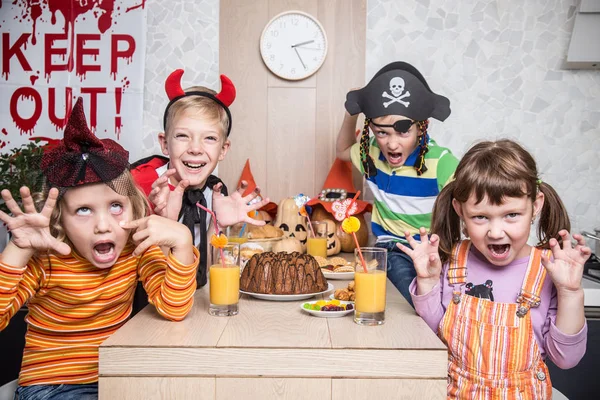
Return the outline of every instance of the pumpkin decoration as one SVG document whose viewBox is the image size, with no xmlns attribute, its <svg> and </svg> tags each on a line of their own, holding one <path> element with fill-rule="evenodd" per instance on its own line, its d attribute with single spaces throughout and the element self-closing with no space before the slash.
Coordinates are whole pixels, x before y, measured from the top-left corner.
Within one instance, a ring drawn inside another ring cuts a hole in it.
<svg viewBox="0 0 600 400">
<path fill-rule="evenodd" d="M 285 198 L 279 204 L 276 218 L 274 226 L 284 230 L 284 236 L 298 239 L 302 247 L 302 252 L 306 252 L 307 234 L 306 218 L 300 215 L 298 206 L 293 198 Z"/>
<path fill-rule="evenodd" d="M 322 206 L 318 204 L 314 204 L 311 219 L 314 221 L 330 220 L 335 223 L 336 227 L 335 232 L 340 244 L 341 252 L 353 252 L 356 246 L 351 234 L 345 233 L 341 228 L 341 222 L 335 221 L 332 215 Z M 363 214 L 356 214 L 354 215 L 360 222 L 360 229 L 355 233 L 361 247 L 367 246 L 368 240 L 368 227 Z"/>
<path fill-rule="evenodd" d="M 339 238 L 337 234 L 338 227 L 334 221 L 329 219 L 324 220 L 327 226 L 327 256 L 331 256 L 340 253 L 341 249 L 341 244 Z"/>
<path fill-rule="evenodd" d="M 283 252 L 290 253 L 297 252 L 302 253 L 302 246 L 299 240 L 295 238 L 289 237 L 275 242 L 272 247 L 272 251 L 277 253 L 278 252 Z"/>
</svg>

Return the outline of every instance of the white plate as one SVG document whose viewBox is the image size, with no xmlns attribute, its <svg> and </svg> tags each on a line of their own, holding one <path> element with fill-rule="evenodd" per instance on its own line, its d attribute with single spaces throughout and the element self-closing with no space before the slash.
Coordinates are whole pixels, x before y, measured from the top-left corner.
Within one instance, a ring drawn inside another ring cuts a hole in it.
<svg viewBox="0 0 600 400">
<path fill-rule="evenodd" d="M 325 291 L 309 294 L 293 294 L 287 295 L 269 294 L 255 293 L 247 292 L 240 290 L 240 293 L 247 294 L 251 296 L 262 300 L 281 301 L 291 301 L 307 299 L 315 296 L 321 294 L 326 293 L 333 290 L 334 288 L 333 284 L 328 283 L 328 287 Z"/>
<path fill-rule="evenodd" d="M 349 280 L 354 279 L 354 272 L 333 272 L 328 270 L 322 269 L 323 274 L 327 279 L 338 280 Z"/>
<path fill-rule="evenodd" d="M 354 309 L 349 310 L 337 311 L 320 311 L 308 309 L 303 308 L 304 304 L 315 304 L 317 301 L 313 301 L 309 302 L 301 303 L 300 308 L 304 311 L 317 317 L 332 318 L 341 317 L 353 313 Z M 340 304 L 352 304 L 352 302 L 344 301 L 340 301 Z"/>
<path fill-rule="evenodd" d="M 332 301 L 333 300 L 335 299 L 334 294 L 333 292 L 329 297 Z M 346 301 L 340 300 L 341 302 L 350 303 L 354 303 L 354 301 Z"/>
</svg>

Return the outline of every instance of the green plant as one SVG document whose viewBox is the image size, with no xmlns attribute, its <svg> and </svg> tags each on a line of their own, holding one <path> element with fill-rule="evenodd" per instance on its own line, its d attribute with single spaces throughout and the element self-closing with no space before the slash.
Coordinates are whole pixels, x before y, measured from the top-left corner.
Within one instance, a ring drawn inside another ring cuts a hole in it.
<svg viewBox="0 0 600 400">
<path fill-rule="evenodd" d="M 42 191 L 43 177 L 40 167 L 40 163 L 43 152 L 43 147 L 39 139 L 34 142 L 27 143 L 17 148 L 13 148 L 7 153 L 0 154 L 0 189 L 8 189 L 16 200 L 20 202 L 19 188 L 23 186 L 27 186 L 33 194 Z M 9 212 L 3 201 L 1 201 L 0 209 L 7 213 Z"/>
</svg>

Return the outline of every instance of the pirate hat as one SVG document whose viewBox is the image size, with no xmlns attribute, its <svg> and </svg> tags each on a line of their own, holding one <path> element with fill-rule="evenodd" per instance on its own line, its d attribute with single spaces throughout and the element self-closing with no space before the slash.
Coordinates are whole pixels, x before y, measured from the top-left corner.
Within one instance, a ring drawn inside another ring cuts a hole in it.
<svg viewBox="0 0 600 400">
<path fill-rule="evenodd" d="M 333 213 L 332 205 L 335 200 L 342 200 L 346 198 L 353 198 L 357 191 L 352 180 L 352 164 L 348 161 L 343 161 L 336 157 L 323 186 L 322 192 L 315 198 L 306 203 L 310 206 L 318 204 L 322 205 L 329 213 Z M 367 212 L 371 212 L 372 208 L 372 204 L 357 199 L 356 203 L 358 207 L 356 214 Z"/>
<path fill-rule="evenodd" d="M 98 139 L 89 128 L 85 117 L 82 98 L 79 97 L 69 117 L 64 133 L 63 139 L 46 148 L 41 161 L 41 168 L 48 184 L 53 187 L 66 188 L 79 186 L 92 183 L 108 183 L 121 175 L 129 166 L 128 158 L 129 154 L 121 145 L 110 139 Z"/>
<path fill-rule="evenodd" d="M 246 181 L 248 185 L 246 189 L 243 194 L 243 196 L 247 196 L 253 192 L 257 186 L 250 168 L 249 160 L 248 158 L 243 169 L 240 177 L 238 181 L 237 188 L 241 185 L 242 180 Z M 274 202 L 270 202 L 259 210 L 269 213 L 274 219 L 277 213 L 277 206 Z M 262 200 L 262 197 L 259 195 L 253 202 Z"/>
<path fill-rule="evenodd" d="M 420 72 L 413 66 L 405 62 L 394 62 L 387 65 L 377 72 L 368 84 L 361 89 L 350 91 L 347 95 L 345 105 L 346 110 L 352 115 L 362 112 L 369 119 L 389 115 L 401 115 L 417 121 L 423 121 L 429 118 L 434 118 L 443 122 L 450 114 L 450 101 L 445 97 L 433 92 Z"/>
</svg>

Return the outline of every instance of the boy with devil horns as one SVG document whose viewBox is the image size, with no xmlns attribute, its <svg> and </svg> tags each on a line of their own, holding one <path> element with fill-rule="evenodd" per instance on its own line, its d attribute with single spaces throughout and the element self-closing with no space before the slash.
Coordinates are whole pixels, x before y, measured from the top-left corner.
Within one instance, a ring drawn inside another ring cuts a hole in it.
<svg viewBox="0 0 600 400">
<path fill-rule="evenodd" d="M 207 232 L 211 226 L 211 216 L 195 205 L 199 203 L 214 211 L 220 226 L 224 227 L 240 222 L 244 222 L 255 225 L 264 225 L 264 221 L 255 220 L 249 217 L 248 213 L 259 209 L 269 202 L 268 198 L 256 200 L 260 192 L 258 186 L 250 195 L 242 196 L 247 184 L 243 180 L 237 191 L 227 197 L 227 190 L 222 181 L 212 174 L 219 161 L 223 160 L 230 146 L 229 136 L 232 126 L 232 119 L 229 107 L 235 99 L 236 91 L 230 79 L 224 75 L 220 76 L 222 89 L 219 93 L 201 86 L 194 86 L 184 90 L 181 86 L 182 69 L 178 69 L 169 75 L 165 83 L 165 88 L 169 101 L 164 113 L 163 122 L 164 131 L 157 135 L 164 156 L 153 156 L 140 160 L 132 165 L 132 174 L 139 186 L 143 189 L 154 208 L 154 213 L 172 219 L 180 221 L 189 228 L 194 238 L 194 244 L 199 248 L 201 256 L 197 275 L 197 287 L 201 287 L 207 283 Z"/>
</svg>

